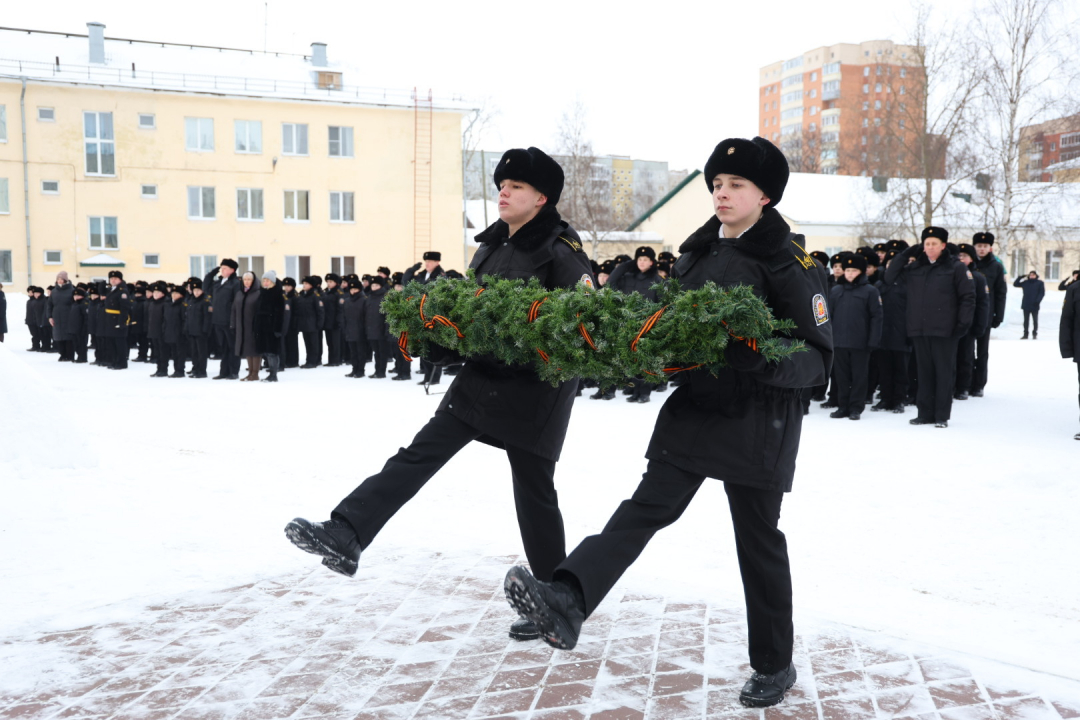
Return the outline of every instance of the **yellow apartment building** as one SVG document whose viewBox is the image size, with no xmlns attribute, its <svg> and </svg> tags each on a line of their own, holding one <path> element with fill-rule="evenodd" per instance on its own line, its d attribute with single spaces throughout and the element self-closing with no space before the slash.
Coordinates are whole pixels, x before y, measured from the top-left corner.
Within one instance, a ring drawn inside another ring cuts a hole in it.
<svg viewBox="0 0 1080 720">
<path fill-rule="evenodd" d="M 279 275 L 374 272 L 379 265 L 402 271 L 428 250 L 442 251 L 446 267 L 460 267 L 464 255 L 461 118 L 468 109 L 461 100 L 432 98 L 428 91 L 393 91 L 364 87 L 360 73 L 327 60 L 326 45 L 313 42 L 310 56 L 105 38 L 103 24 L 88 23 L 88 36 L 0 28 L 0 283 L 50 285 L 59 269 L 82 281 L 105 277 L 111 268 L 123 269 L 125 278 L 176 281 L 203 274 L 227 256 L 238 260 L 243 270 L 275 269 Z"/>
</svg>

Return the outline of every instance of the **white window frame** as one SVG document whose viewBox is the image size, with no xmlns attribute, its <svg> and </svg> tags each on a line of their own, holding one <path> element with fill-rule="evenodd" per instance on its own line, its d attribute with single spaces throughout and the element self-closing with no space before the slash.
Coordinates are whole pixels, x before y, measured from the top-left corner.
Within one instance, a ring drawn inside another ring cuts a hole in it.
<svg viewBox="0 0 1080 720">
<path fill-rule="evenodd" d="M 160 268 L 160 253 L 143 253 L 143 267 L 152 268 Z M 157 262 L 151 263 L 149 260 L 150 257 L 156 258 Z"/>
<path fill-rule="evenodd" d="M 283 191 L 284 207 L 283 218 L 286 223 L 309 223 L 311 215 L 310 195 L 310 191 L 306 190 L 299 190 L 287 189 Z M 303 218 L 298 217 L 299 213 L 299 194 L 303 192 L 306 197 L 306 212 L 307 216 Z M 288 216 L 291 211 L 292 217 Z"/>
<path fill-rule="evenodd" d="M 159 196 L 157 190 L 158 186 L 155 184 L 140 184 L 140 197 L 144 199 L 150 199 L 157 200 Z M 153 188 L 153 192 L 149 193 L 145 192 L 147 188 Z"/>
<path fill-rule="evenodd" d="M 41 193 L 47 195 L 60 195 L 59 180 L 46 180 L 42 179 L 41 182 Z M 56 189 L 50 190 L 45 188 L 46 183 L 53 183 L 56 185 Z"/>
<path fill-rule="evenodd" d="M 247 272 L 252 272 L 255 276 L 257 284 L 260 280 L 265 268 L 265 256 L 259 255 L 241 255 L 237 257 L 238 266 L 237 274 L 240 276 Z"/>
<path fill-rule="evenodd" d="M 61 250 L 43 250 L 43 264 L 48 265 L 63 265 L 62 253 L 63 254 Z M 50 260 L 49 256 L 52 252 L 57 256 L 55 260 Z"/>
<path fill-rule="evenodd" d="M 282 123 L 282 154 L 292 156 L 309 156 L 310 142 L 310 135 L 308 129 L 308 125 L 304 123 Z M 299 151 L 301 143 L 303 147 L 301 152 Z"/>
<path fill-rule="evenodd" d="M 347 275 L 355 272 L 355 268 L 356 260 L 355 256 L 331 256 L 331 272 L 343 277 Z M 352 260 L 352 268 L 346 262 L 347 258 Z"/>
<path fill-rule="evenodd" d="M 237 188 L 236 195 L 236 202 L 237 220 L 241 222 L 261 222 L 265 221 L 265 194 L 262 188 Z M 257 217 L 253 217 L 254 199 L 257 193 L 259 214 Z M 246 201 L 246 215 L 242 211 L 241 200 L 242 196 Z"/>
<path fill-rule="evenodd" d="M 43 107 L 39 106 L 37 109 L 37 120 L 40 122 L 56 122 L 55 109 L 54 107 Z M 43 117 L 43 111 L 52 115 L 49 117 Z"/>
<path fill-rule="evenodd" d="M 354 142 L 354 131 L 352 126 L 328 126 L 328 152 L 330 157 L 353 158 L 355 149 Z M 337 139 L 333 138 L 337 130 Z M 338 152 L 334 152 L 336 144 Z"/>
<path fill-rule="evenodd" d="M 185 150 L 189 152 L 214 152 L 215 148 L 214 127 L 214 119 L 202 117 L 185 117 L 184 121 L 185 133 Z M 209 137 L 209 147 L 204 146 L 204 140 Z M 208 136 L 206 132 L 209 128 Z"/>
<path fill-rule="evenodd" d="M 1045 260 L 1044 273 L 1046 281 L 1061 281 L 1061 270 L 1064 259 L 1064 252 L 1061 250 L 1049 250 L 1045 252 Z"/>
<path fill-rule="evenodd" d="M 137 126 L 139 129 L 148 130 L 156 129 L 156 115 L 153 113 L 138 113 L 137 120 Z M 145 118 L 149 118 L 149 125 L 143 122 Z"/>
<path fill-rule="evenodd" d="M 116 169 L 115 127 L 111 112 L 89 111 L 83 111 L 84 153 L 84 175 L 94 177 L 116 177 Z M 107 147 L 112 148 L 112 172 L 105 172 L 103 158 L 110 155 L 103 150 Z M 88 160 L 90 156 L 90 145 L 94 145 L 94 156 L 97 166 L 97 171 L 90 171 L 88 167 Z M 87 120 L 91 115 L 94 119 L 94 135 L 87 134 Z M 103 121 L 107 116 L 111 137 L 103 137 Z"/>
<path fill-rule="evenodd" d="M 188 186 L 186 195 L 187 211 L 188 220 L 212 221 L 216 220 L 216 188 L 213 186 Z M 205 214 L 206 210 L 207 189 L 209 192 L 209 196 L 213 205 L 213 214 L 208 216 Z M 192 214 L 193 201 L 197 197 L 198 214 Z M 191 194 L 193 190 L 200 191 L 195 195 Z"/>
<path fill-rule="evenodd" d="M 262 136 L 262 122 L 257 120 L 239 120 L 234 120 L 234 152 L 238 154 L 248 154 L 257 155 L 262 154 L 263 147 Z M 247 149 L 241 149 L 241 142 L 242 138 Z M 253 149 L 251 148 L 257 143 L 257 148 Z M 253 133 L 256 137 L 253 143 Z"/>
<path fill-rule="evenodd" d="M 0 143 L 7 143 L 7 126 L 6 105 L 0 104 Z"/>
<path fill-rule="evenodd" d="M 208 255 L 198 254 L 196 255 L 189 255 L 189 269 L 193 277 L 203 278 L 211 269 L 218 266 L 217 255 Z"/>
<path fill-rule="evenodd" d="M 88 249 L 106 252 L 115 252 L 119 251 L 119 240 L 118 217 L 114 216 L 89 216 L 88 221 Z M 115 227 L 116 247 L 106 247 L 107 241 L 107 225 L 110 218 L 113 222 Z M 99 240 L 97 245 L 94 244 L 94 229 L 95 219 L 99 224 Z"/>
<path fill-rule="evenodd" d="M 13 282 L 13 264 L 12 260 L 13 252 L 10 250 L 0 250 L 0 283 L 9 283 Z"/>
<path fill-rule="evenodd" d="M 0 177 L 0 215 L 5 215 L 10 214 L 10 199 L 9 182 L 8 178 Z"/>
<path fill-rule="evenodd" d="M 351 191 L 330 191 L 330 220 L 332 223 L 355 224 L 355 193 Z M 346 206 L 350 212 L 346 213 L 350 216 L 345 218 L 345 212 Z M 335 208 L 337 211 L 337 217 L 335 217 Z"/>
</svg>

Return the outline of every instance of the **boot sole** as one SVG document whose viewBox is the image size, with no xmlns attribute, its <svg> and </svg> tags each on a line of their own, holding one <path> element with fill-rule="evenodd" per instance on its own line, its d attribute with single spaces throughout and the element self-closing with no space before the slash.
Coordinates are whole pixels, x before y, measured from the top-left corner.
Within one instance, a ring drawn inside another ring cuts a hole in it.
<svg viewBox="0 0 1080 720">
<path fill-rule="evenodd" d="M 531 633 L 520 632 L 511 630 L 508 633 L 510 638 L 520 641 L 529 641 L 541 638 L 539 632 Z"/>
<path fill-rule="evenodd" d="M 783 701 L 787 693 L 794 685 L 797 680 L 797 675 L 793 675 L 792 679 L 786 686 L 778 698 L 756 698 L 740 694 L 739 700 L 742 705 L 746 707 L 758 708 L 769 707 L 779 704 Z"/>
<path fill-rule="evenodd" d="M 323 557 L 323 565 L 333 571 L 348 577 L 354 577 L 359 564 L 354 560 L 343 555 L 319 540 L 308 523 L 297 520 L 289 522 L 285 529 L 286 537 L 297 547 L 305 552 Z"/>
<path fill-rule="evenodd" d="M 537 626 L 540 638 L 548 645 L 557 649 L 572 650 L 576 645 L 576 640 L 568 640 L 572 633 L 563 619 L 550 612 L 546 603 L 534 593 L 528 582 L 520 574 L 520 568 L 512 568 L 508 573 L 504 582 L 504 593 L 509 604 L 520 616 L 533 622 Z"/>
</svg>

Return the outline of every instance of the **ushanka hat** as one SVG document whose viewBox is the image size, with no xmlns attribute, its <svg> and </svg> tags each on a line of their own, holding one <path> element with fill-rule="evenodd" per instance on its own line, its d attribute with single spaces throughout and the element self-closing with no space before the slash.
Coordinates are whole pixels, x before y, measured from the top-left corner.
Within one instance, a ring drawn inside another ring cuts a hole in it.
<svg viewBox="0 0 1080 720">
<path fill-rule="evenodd" d="M 751 140 L 743 138 L 729 138 L 718 144 L 705 165 L 705 182 L 712 193 L 714 178 L 721 173 L 740 176 L 754 183 L 770 199 L 765 208 L 775 207 L 782 198 L 790 173 L 786 158 L 776 146 L 762 137 L 756 137 Z"/>
<path fill-rule="evenodd" d="M 403 272 L 396 272 L 391 275 L 390 281 L 391 279 L 392 284 L 396 285 L 403 284 Z"/>
<path fill-rule="evenodd" d="M 841 261 L 842 269 L 855 268 L 865 273 L 867 268 L 867 258 L 860 254 L 856 253 L 845 253 Z"/>
<path fill-rule="evenodd" d="M 972 244 L 985 244 L 994 245 L 995 237 L 991 232 L 980 232 L 974 234 L 972 238 Z"/>
<path fill-rule="evenodd" d="M 898 253 L 908 248 L 909 244 L 903 240 L 890 240 L 886 245 L 887 251 L 895 251 Z"/>
<path fill-rule="evenodd" d="M 423 254 L 423 260 L 426 261 L 430 260 L 437 261 L 441 261 L 441 253 L 438 251 L 428 251 Z"/>
<path fill-rule="evenodd" d="M 341 284 L 341 278 L 337 273 L 330 272 L 325 275 L 325 282 L 330 283 L 328 282 L 333 282 L 337 284 Z"/>
<path fill-rule="evenodd" d="M 963 253 L 968 255 L 973 261 L 977 259 L 977 254 L 973 245 L 966 243 L 960 243 L 956 245 L 957 249 L 957 253 Z"/>
<path fill-rule="evenodd" d="M 384 266 L 377 267 L 377 273 L 385 276 L 386 277 L 390 277 L 392 273 L 388 267 Z"/>
<path fill-rule="evenodd" d="M 832 256 L 829 261 L 829 266 L 834 266 L 842 263 L 843 258 L 846 253 L 844 252 L 840 252 Z"/>
<path fill-rule="evenodd" d="M 660 262 L 674 263 L 677 259 L 674 254 L 668 251 L 663 251 L 657 255 L 657 260 Z"/>
<path fill-rule="evenodd" d="M 641 257 L 647 257 L 654 262 L 656 261 L 656 257 L 655 250 L 648 246 L 642 246 L 635 249 L 634 258 L 635 261 Z"/>
<path fill-rule="evenodd" d="M 297 283 L 295 279 L 291 277 L 285 277 L 282 281 L 282 285 L 295 288 Z"/>
<path fill-rule="evenodd" d="M 822 265 L 826 267 L 830 266 L 830 259 L 828 254 L 822 251 L 812 251 L 810 254 L 811 257 Z"/>
<path fill-rule="evenodd" d="M 111 270 L 108 274 L 108 279 L 117 278 L 123 281 L 123 275 L 121 271 L 117 270 Z"/>
<path fill-rule="evenodd" d="M 921 241 L 924 241 L 929 238 L 932 237 L 937 239 L 944 243 L 948 242 L 949 235 L 948 231 L 942 228 L 934 226 L 929 226 L 924 229 L 921 234 Z"/>
<path fill-rule="evenodd" d="M 221 267 L 231 267 L 234 271 L 238 269 L 238 263 L 234 260 L 228 258 L 224 258 L 221 263 Z"/>
<path fill-rule="evenodd" d="M 499 189 L 503 180 L 516 180 L 528 183 L 541 193 L 546 196 L 548 205 L 554 206 L 558 203 L 564 184 L 564 172 L 560 165 L 544 152 L 533 146 L 526 149 L 517 148 L 506 151 L 501 158 L 493 176 L 494 185 Z"/>
</svg>

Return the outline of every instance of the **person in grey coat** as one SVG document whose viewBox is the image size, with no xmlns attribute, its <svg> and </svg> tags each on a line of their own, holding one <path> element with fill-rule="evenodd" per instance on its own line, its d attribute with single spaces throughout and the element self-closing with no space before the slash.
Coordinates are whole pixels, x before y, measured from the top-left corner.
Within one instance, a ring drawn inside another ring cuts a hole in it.
<svg viewBox="0 0 1080 720">
<path fill-rule="evenodd" d="M 59 362 L 70 362 L 74 360 L 74 344 L 68 337 L 67 322 L 70 315 L 70 309 L 73 302 L 73 296 L 74 286 L 69 282 L 67 271 L 62 271 L 57 274 L 56 282 L 49 296 L 47 304 L 47 316 L 52 329 L 52 338 L 60 353 Z"/>
<path fill-rule="evenodd" d="M 242 284 L 233 301 L 230 328 L 234 338 L 234 353 L 237 358 L 245 358 L 247 365 L 247 375 L 241 381 L 259 381 L 260 359 L 255 336 L 255 318 L 258 307 L 261 290 L 256 282 L 254 272 L 245 272 L 242 279 Z"/>
</svg>

